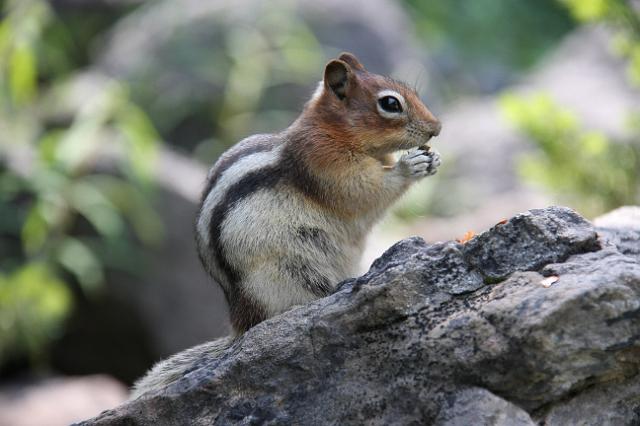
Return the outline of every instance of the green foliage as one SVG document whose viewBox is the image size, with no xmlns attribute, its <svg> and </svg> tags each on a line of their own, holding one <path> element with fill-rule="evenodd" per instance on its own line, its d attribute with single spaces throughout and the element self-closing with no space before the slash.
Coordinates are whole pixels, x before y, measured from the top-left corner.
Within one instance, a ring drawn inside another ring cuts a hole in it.
<svg viewBox="0 0 640 426">
<path fill-rule="evenodd" d="M 553 0 L 522 1 L 504 0 L 403 0 L 409 8 L 416 27 L 432 57 L 440 57 L 439 61 L 447 68 L 443 70 L 449 76 L 451 97 L 459 96 L 461 88 L 469 90 L 470 81 L 480 78 L 487 80 L 503 79 L 514 70 L 521 70 L 531 66 L 566 33 L 574 26 L 566 11 Z"/>
<path fill-rule="evenodd" d="M 144 112 L 131 102 L 127 88 L 118 81 L 105 80 L 95 84 L 94 91 L 52 124 L 46 109 L 64 110 L 62 100 L 72 89 L 73 76 L 50 80 L 39 61 L 49 27 L 61 25 L 45 1 L 38 0 L 21 0 L 6 2 L 4 18 L 0 22 L 0 129 L 0 158 L 5 160 L 0 166 L 0 293 L 0 365 L 8 356 L 27 353 L 36 361 L 44 347 L 59 329 L 73 302 L 69 286 L 74 281 L 89 295 L 95 294 L 104 280 L 105 265 L 135 270 L 139 242 L 153 245 L 162 237 L 162 224 L 151 206 L 152 179 L 159 137 Z M 131 261 L 114 261 L 108 254 L 115 246 Z M 56 54 L 64 58 L 63 49 Z"/>
<path fill-rule="evenodd" d="M 540 95 L 525 99 L 507 94 L 502 98 L 502 106 L 507 118 L 535 143 L 539 151 L 522 159 L 520 169 L 525 179 L 544 186 L 559 197 L 562 201 L 571 203 L 587 214 L 594 215 L 622 205 L 640 203 L 640 122 L 637 111 L 629 111 L 630 132 L 627 140 L 612 140 L 602 133 L 585 130 L 574 114 L 556 105 L 548 96 Z M 631 83 L 640 84 L 640 13 L 627 0 L 558 0 L 567 6 L 574 17 L 581 22 L 597 22 L 606 24 L 615 31 L 614 49 L 629 61 L 629 75 Z"/>
<path fill-rule="evenodd" d="M 565 34 L 573 28 L 574 24 L 566 10 L 554 0 L 544 0 L 532 2 L 505 0 L 478 0 L 473 2 L 458 0 L 404 0 L 420 37 L 432 58 L 443 67 L 442 72 L 446 74 L 438 90 L 451 100 L 475 92 L 491 92 L 508 83 L 508 79 L 517 72 L 532 66 Z M 464 189 L 455 187 L 451 179 L 446 178 L 448 170 L 455 169 L 455 159 L 448 158 L 437 175 L 415 186 L 394 206 L 393 215 L 400 220 L 408 221 L 421 216 L 456 214 L 465 208 L 464 197 L 451 197 L 451 193 L 464 193 Z"/>
<path fill-rule="evenodd" d="M 298 14 L 296 3 L 289 0 L 257 2 L 252 10 L 225 10 L 203 16 L 202 21 L 189 26 L 178 26 L 161 46 L 155 46 L 157 54 L 145 57 L 145 66 L 128 69 L 124 73 L 130 81 L 152 80 L 152 84 L 135 84 L 133 98 L 146 107 L 158 128 L 168 141 L 192 151 L 204 163 L 212 163 L 227 148 L 248 135 L 279 131 L 293 121 L 308 93 L 291 88 L 319 80 L 326 56 L 312 29 Z M 159 100 L 158 91 L 164 94 Z M 336 46 L 333 53 L 340 52 Z"/>
<path fill-rule="evenodd" d="M 597 214 L 625 204 L 637 204 L 640 200 L 640 144 L 613 142 L 599 132 L 584 131 L 582 125 L 574 115 L 555 104 L 548 96 L 540 95 L 525 99 L 512 95 L 505 95 L 501 100 L 503 110 L 509 120 L 535 142 L 540 151 L 524 156 L 520 163 L 520 170 L 524 178 L 547 188 L 564 200 L 576 206 L 586 214 Z"/>
<path fill-rule="evenodd" d="M 35 47 L 40 37 L 43 27 L 50 18 L 50 11 L 43 2 L 26 0 L 22 2 L 8 2 L 6 6 L 8 10 L 7 15 L 0 24 L 0 68 L 4 71 L 0 80 L 0 92 L 3 96 L 7 96 L 15 105 L 23 105 L 34 97 L 36 90 L 36 82 L 37 74 L 35 52 Z"/>
<path fill-rule="evenodd" d="M 567 6 L 570 9 L 573 16 L 580 21 L 596 21 L 601 19 L 608 15 L 611 11 L 611 7 L 614 3 L 609 0 L 560 0 L 560 2 Z"/>
<path fill-rule="evenodd" d="M 217 121 L 221 126 L 220 135 L 229 145 L 246 136 L 248 130 L 255 126 L 255 132 L 263 131 L 270 118 L 260 112 L 260 104 L 273 86 L 291 82 L 306 83 L 310 79 L 319 79 L 318 70 L 322 67 L 323 57 L 321 48 L 311 29 L 302 21 L 295 17 L 294 5 L 288 1 L 277 1 L 263 4 L 261 12 L 252 23 L 231 29 L 225 37 L 224 55 L 229 59 L 225 67 L 228 71 L 225 78 L 223 99 L 217 114 Z M 258 129 L 256 122 L 263 128 Z"/>
<path fill-rule="evenodd" d="M 640 11 L 632 5 L 632 1 L 628 0 L 558 0 L 567 7 L 573 16 L 581 22 L 605 23 L 615 30 L 616 36 L 614 47 L 618 53 L 629 60 L 629 75 L 632 82 L 640 86 Z"/>
<path fill-rule="evenodd" d="M 39 363 L 40 349 L 44 345 L 60 331 L 60 325 L 71 305 L 71 295 L 66 285 L 43 263 L 25 263 L 11 274 L 7 275 L 0 275 L 0 364 L 16 354 L 23 353 L 31 354 L 35 363 Z"/>
</svg>

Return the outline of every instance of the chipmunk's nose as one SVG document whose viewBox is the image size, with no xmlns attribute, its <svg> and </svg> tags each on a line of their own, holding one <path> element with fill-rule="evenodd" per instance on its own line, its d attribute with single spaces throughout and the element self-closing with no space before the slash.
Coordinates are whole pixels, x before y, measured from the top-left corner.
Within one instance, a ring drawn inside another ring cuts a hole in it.
<svg viewBox="0 0 640 426">
<path fill-rule="evenodd" d="M 438 120 L 432 121 L 434 122 L 429 123 L 429 132 L 431 137 L 435 137 L 439 135 L 442 127 L 441 122 Z"/>
</svg>

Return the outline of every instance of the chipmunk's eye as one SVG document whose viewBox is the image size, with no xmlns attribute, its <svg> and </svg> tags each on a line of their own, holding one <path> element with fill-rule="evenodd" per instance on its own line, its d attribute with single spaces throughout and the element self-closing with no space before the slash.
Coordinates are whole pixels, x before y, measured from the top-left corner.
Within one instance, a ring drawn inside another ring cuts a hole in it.
<svg viewBox="0 0 640 426">
<path fill-rule="evenodd" d="M 384 111 L 392 113 L 400 113 L 403 111 L 402 106 L 400 102 L 396 97 L 392 96 L 384 96 L 379 99 L 378 102 L 380 106 Z"/>
</svg>

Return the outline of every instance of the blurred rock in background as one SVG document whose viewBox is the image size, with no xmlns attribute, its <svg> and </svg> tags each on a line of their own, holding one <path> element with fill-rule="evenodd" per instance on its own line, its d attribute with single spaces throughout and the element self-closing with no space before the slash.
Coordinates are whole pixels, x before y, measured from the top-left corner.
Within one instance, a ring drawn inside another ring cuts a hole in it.
<svg viewBox="0 0 640 426">
<path fill-rule="evenodd" d="M 128 393 L 126 387 L 122 384 L 109 377 L 100 375 L 81 377 L 56 377 L 27 381 L 14 381 L 0 385 L 0 425 L 15 426 L 66 426 L 119 404 L 125 401 Z"/>
<path fill-rule="evenodd" d="M 114 26 L 97 56 L 97 69 L 130 85 L 134 99 L 149 113 L 165 140 L 184 149 L 193 150 L 202 159 L 211 161 L 227 146 L 250 134 L 279 131 L 291 123 L 322 77 L 323 64 L 332 56 L 344 50 L 356 52 L 363 63 L 376 72 L 409 71 L 414 79 L 421 78 L 424 85 L 430 74 L 424 71 L 425 58 L 413 33 L 410 18 L 400 4 L 386 0 L 344 2 L 333 0 L 319 2 L 310 0 L 262 2 L 257 0 L 225 1 L 180 1 L 179 12 L 174 1 L 148 2 Z"/>
<path fill-rule="evenodd" d="M 442 114 L 443 132 L 432 144 L 443 154 L 444 162 L 431 203 L 444 205 L 433 209 L 448 212 L 446 216 L 430 216 L 401 224 L 394 221 L 391 230 L 384 227 L 370 238 L 371 243 L 362 266 L 368 265 L 400 236 L 420 235 L 430 242 L 459 238 L 468 230 L 479 232 L 492 226 L 501 219 L 534 207 L 553 203 L 553 198 L 539 188 L 521 180 L 518 169 L 519 156 L 533 149 L 528 139 L 508 121 L 500 106 L 501 94 L 492 96 L 465 99 L 446 108 Z M 589 130 L 598 130 L 614 136 L 628 134 L 626 112 L 640 105 L 640 94 L 628 81 L 621 59 L 611 51 L 612 34 L 603 28 L 583 28 L 567 36 L 551 54 L 535 69 L 508 90 L 521 95 L 542 92 L 550 95 L 562 105 L 574 111 Z M 409 200 L 427 192 L 431 183 L 427 181 L 410 190 Z"/>
</svg>

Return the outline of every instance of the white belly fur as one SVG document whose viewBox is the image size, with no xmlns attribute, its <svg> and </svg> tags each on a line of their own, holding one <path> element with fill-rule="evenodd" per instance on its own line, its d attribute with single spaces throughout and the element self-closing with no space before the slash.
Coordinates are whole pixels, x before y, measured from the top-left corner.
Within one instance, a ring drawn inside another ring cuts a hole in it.
<svg viewBox="0 0 640 426">
<path fill-rule="evenodd" d="M 282 266 L 288 262 L 294 261 L 316 271 L 320 271 L 333 287 L 341 281 L 355 275 L 362 251 L 364 235 L 355 235 L 346 228 L 343 220 L 333 218 L 324 211 L 309 207 L 309 202 L 295 190 L 279 184 L 277 188 L 261 190 L 238 202 L 227 216 L 223 224 L 221 238 L 228 261 L 244 273 L 240 287 L 248 292 L 267 309 L 269 316 L 277 314 L 297 304 L 302 304 L 318 298 L 297 279 L 286 272 Z M 296 233 L 300 227 L 315 228 L 323 231 L 331 250 L 321 250 L 315 245 L 301 240 Z"/>
</svg>

